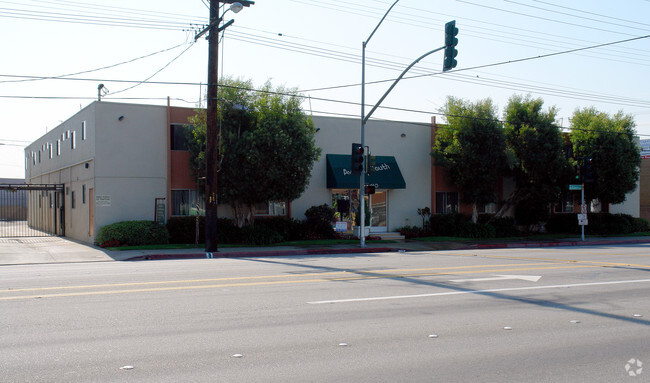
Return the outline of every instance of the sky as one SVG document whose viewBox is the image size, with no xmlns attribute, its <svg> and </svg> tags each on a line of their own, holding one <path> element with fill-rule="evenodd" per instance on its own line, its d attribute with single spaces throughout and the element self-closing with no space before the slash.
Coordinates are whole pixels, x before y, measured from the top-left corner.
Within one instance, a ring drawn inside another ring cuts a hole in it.
<svg viewBox="0 0 650 383">
<path fill-rule="evenodd" d="M 220 75 L 252 80 L 256 87 L 270 81 L 273 85 L 296 89 L 304 96 L 303 109 L 310 114 L 360 118 L 362 42 L 366 41 L 366 113 L 382 97 L 394 79 L 419 56 L 444 45 L 444 24 L 455 19 L 458 30 L 458 66 L 452 71 L 442 73 L 443 51 L 432 54 L 413 67 L 394 88 L 371 118 L 428 123 L 434 115 L 439 123 L 445 120 L 440 111 L 448 95 L 474 101 L 491 97 L 501 117 L 510 96 L 517 94 L 543 98 L 545 107 L 557 107 L 557 124 L 569 130 L 575 109 L 590 107 L 612 114 L 622 111 L 635 117 L 639 138 L 650 140 L 650 0 L 591 1 L 529 0 L 399 0 L 368 42 L 368 38 L 394 0 L 255 0 L 255 4 L 236 14 L 229 10 L 223 19 L 236 21 L 224 31 L 220 45 Z M 0 0 L 0 43 L 4 57 L 0 62 L 0 178 L 24 178 L 24 147 L 98 99 L 98 84 L 104 84 L 103 101 L 165 105 L 169 96 L 172 106 L 193 107 L 204 106 L 208 43 L 203 37 L 195 41 L 195 35 L 208 22 L 208 0 L 83 0 Z M 373 134 L 370 123 L 365 134 Z"/>
</svg>

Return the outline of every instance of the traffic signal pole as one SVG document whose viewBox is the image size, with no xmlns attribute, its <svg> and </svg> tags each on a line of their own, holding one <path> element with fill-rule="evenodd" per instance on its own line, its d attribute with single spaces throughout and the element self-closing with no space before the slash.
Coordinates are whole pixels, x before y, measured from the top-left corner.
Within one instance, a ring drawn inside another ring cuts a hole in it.
<svg viewBox="0 0 650 383">
<path fill-rule="evenodd" d="M 454 58 L 457 53 L 455 46 L 459 41 L 453 37 L 458 34 L 458 30 L 455 26 L 455 21 L 445 24 L 445 46 L 430 51 L 421 56 L 408 66 L 393 83 L 367 115 L 365 113 L 365 52 L 367 44 L 389 13 L 399 0 L 396 0 L 389 8 L 367 39 L 362 42 L 362 71 L 361 94 L 361 146 L 365 148 L 365 127 L 368 120 L 374 112 L 397 84 L 411 68 L 423 59 L 431 54 L 446 48 L 454 53 L 451 59 L 444 58 L 443 71 L 449 70 L 456 66 L 456 61 Z M 365 171 L 360 173 L 360 185 L 359 189 L 360 207 L 360 247 L 366 247 L 365 238 Z M 451 37 L 447 35 L 451 34 Z"/>
</svg>

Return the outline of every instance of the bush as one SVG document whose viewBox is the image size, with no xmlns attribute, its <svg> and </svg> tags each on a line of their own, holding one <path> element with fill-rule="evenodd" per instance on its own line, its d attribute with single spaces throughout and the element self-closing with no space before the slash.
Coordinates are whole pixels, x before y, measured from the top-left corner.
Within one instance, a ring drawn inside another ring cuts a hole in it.
<svg viewBox="0 0 650 383">
<path fill-rule="evenodd" d="M 551 233 L 571 234 L 575 234 L 580 233 L 580 228 L 578 224 L 577 218 L 575 214 L 555 214 L 551 216 L 546 224 L 546 230 Z"/>
<path fill-rule="evenodd" d="M 241 228 L 241 232 L 244 244 L 251 245 L 268 245 L 280 242 L 284 241 L 283 240 L 282 236 L 276 231 L 267 226 L 263 225 L 254 225 Z"/>
<path fill-rule="evenodd" d="M 137 246 L 142 245 L 165 244 L 169 243 L 169 234 L 166 227 L 158 224 L 152 221 L 123 221 L 104 226 L 100 229 L 96 238 L 97 244 L 102 247 L 117 246 Z"/>
<path fill-rule="evenodd" d="M 453 214 L 435 214 L 431 216 L 430 221 L 431 225 L 431 229 L 434 235 L 439 236 L 460 236 L 459 234 L 462 230 L 462 226 L 469 221 L 469 218 L 459 213 L 455 213 Z"/>
<path fill-rule="evenodd" d="M 585 233 L 593 235 L 614 235 L 648 231 L 648 221 L 625 214 L 595 213 L 589 213 L 587 217 L 588 219 L 588 224 L 585 228 Z M 576 214 L 556 214 L 550 218 L 546 226 L 548 231 L 556 233 L 577 234 L 581 232 L 577 219 Z"/>
<path fill-rule="evenodd" d="M 311 207 L 304 213 L 308 221 L 317 222 L 321 222 L 330 223 L 334 222 L 336 210 L 326 204 L 325 204 Z"/>
<path fill-rule="evenodd" d="M 496 231 L 494 227 L 490 225 L 481 223 L 474 223 L 470 221 L 469 217 L 458 213 L 450 214 L 432 215 L 430 221 L 433 234 L 439 236 L 446 236 L 470 238 L 494 238 L 496 234 Z"/>
<path fill-rule="evenodd" d="M 491 226 L 495 229 L 495 237 L 516 237 L 522 235 L 515 225 L 515 221 L 513 217 L 500 217 L 498 218 L 493 218 L 485 223 Z"/>
<path fill-rule="evenodd" d="M 299 221 L 286 217 L 266 217 L 264 218 L 259 218 L 255 220 L 255 226 L 265 226 L 275 231 L 283 237 L 283 241 L 292 241 L 301 239 L 304 235 L 305 229 L 301 221 Z"/>
<path fill-rule="evenodd" d="M 650 231 L 650 224 L 647 219 L 641 218 L 633 218 L 633 232 L 646 232 Z"/>
<path fill-rule="evenodd" d="M 407 225 L 396 229 L 399 233 L 405 237 L 405 239 L 409 239 L 416 238 L 424 236 L 424 230 L 421 228 L 417 226 L 411 226 Z"/>
<path fill-rule="evenodd" d="M 166 226 L 170 237 L 169 241 L 173 244 L 186 244 L 195 243 L 195 231 L 196 217 L 188 216 L 181 217 L 171 217 L 169 218 Z M 199 216 L 199 243 L 204 243 L 205 239 L 205 216 Z"/>
<path fill-rule="evenodd" d="M 483 238 L 494 238 L 496 232 L 494 227 L 490 225 L 470 222 L 464 222 L 459 228 L 459 235 L 456 236 L 467 238 L 474 238 L 478 239 Z"/>
</svg>

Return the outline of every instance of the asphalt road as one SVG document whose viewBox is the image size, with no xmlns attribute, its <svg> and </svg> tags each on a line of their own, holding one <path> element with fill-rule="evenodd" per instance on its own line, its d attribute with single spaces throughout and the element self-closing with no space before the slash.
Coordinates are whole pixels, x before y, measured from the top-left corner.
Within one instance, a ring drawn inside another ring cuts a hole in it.
<svg viewBox="0 0 650 383">
<path fill-rule="evenodd" d="M 0 270 L 0 382 L 491 382 L 650 382 L 650 245 L 629 246 L 516 249 L 342 255 L 313 257 L 285 257 L 2 266 Z"/>
</svg>

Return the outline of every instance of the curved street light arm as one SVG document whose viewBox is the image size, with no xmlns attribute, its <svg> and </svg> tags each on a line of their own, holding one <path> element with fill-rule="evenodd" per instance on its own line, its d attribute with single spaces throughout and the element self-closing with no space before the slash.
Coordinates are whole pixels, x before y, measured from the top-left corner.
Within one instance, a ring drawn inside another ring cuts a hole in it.
<svg viewBox="0 0 650 383">
<path fill-rule="evenodd" d="M 374 112 L 393 89 L 396 85 L 411 68 L 424 58 L 432 54 L 445 48 L 444 46 L 439 48 L 435 49 L 424 54 L 418 58 L 405 69 L 400 75 L 392 84 L 389 88 L 366 116 L 364 117 L 363 122 L 365 124 Z"/>
<path fill-rule="evenodd" d="M 365 46 L 370 40 L 379 27 L 392 9 L 397 3 L 400 0 L 396 0 L 386 12 L 382 18 L 374 29 L 370 35 L 363 44 L 365 49 Z"/>
</svg>

